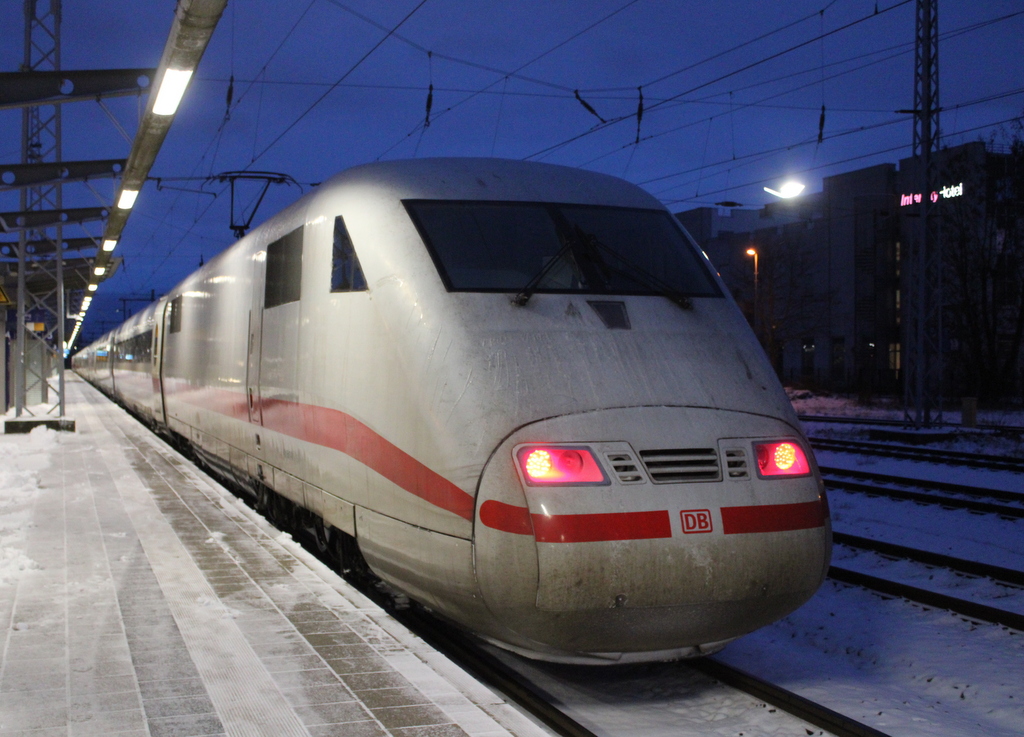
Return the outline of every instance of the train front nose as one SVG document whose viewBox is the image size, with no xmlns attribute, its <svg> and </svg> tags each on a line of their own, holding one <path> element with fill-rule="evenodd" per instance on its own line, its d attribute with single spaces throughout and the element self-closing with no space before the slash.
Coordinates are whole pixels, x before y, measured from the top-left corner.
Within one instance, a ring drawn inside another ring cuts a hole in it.
<svg viewBox="0 0 1024 737">
<path fill-rule="evenodd" d="M 827 508 L 812 459 L 802 456 L 803 443 L 792 428 L 775 419 L 706 409 L 661 407 L 608 410 L 543 421 L 519 430 L 498 449 L 485 469 L 478 499 L 475 551 L 477 575 L 486 605 L 507 630 L 493 635 L 527 652 L 551 659 L 633 659 L 695 655 L 780 618 L 807 600 L 821 583 L 829 561 L 831 538 Z"/>
</svg>

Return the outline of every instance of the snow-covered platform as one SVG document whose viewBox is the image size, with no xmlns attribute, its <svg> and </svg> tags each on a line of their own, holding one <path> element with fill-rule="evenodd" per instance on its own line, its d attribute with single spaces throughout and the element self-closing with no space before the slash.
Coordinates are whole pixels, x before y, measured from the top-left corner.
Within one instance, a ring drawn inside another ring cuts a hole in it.
<svg viewBox="0 0 1024 737">
<path fill-rule="evenodd" d="M 321 735 L 421 737 L 494 736 L 532 737 L 548 733 L 398 624 L 286 536 L 276 530 L 87 384 L 73 377 L 67 384 L 68 414 L 77 420 L 77 433 L 59 433 L 41 427 L 28 435 L 0 435 L 0 625 L 4 634 L 0 675 L 0 735 L 92 735 Z"/>
</svg>

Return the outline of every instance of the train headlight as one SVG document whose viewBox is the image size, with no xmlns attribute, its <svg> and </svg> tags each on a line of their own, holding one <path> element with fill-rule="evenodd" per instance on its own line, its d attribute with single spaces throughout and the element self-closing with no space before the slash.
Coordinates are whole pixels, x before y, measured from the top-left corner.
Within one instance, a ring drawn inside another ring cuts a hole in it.
<svg viewBox="0 0 1024 737">
<path fill-rule="evenodd" d="M 810 467 L 804 451 L 798 443 L 787 441 L 755 443 L 754 448 L 760 476 L 764 477 L 785 476 L 798 476 L 810 474 Z"/>
<path fill-rule="evenodd" d="M 532 485 L 606 485 L 610 483 L 605 473 L 590 449 L 583 446 L 526 446 L 518 449 L 516 453 L 517 459 L 527 484 Z"/>
</svg>

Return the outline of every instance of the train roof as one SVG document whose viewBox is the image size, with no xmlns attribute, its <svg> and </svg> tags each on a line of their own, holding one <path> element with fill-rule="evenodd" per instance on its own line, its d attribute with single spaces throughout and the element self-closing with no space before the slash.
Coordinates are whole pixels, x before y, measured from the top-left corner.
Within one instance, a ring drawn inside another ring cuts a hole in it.
<svg viewBox="0 0 1024 737">
<path fill-rule="evenodd" d="M 430 199 L 565 202 L 664 209 L 659 201 L 641 188 L 617 177 L 570 167 L 543 163 L 493 158 L 427 158 L 379 162 L 353 167 L 331 178 L 320 191 L 368 187 L 377 191 L 368 194 L 397 199 Z"/>
</svg>

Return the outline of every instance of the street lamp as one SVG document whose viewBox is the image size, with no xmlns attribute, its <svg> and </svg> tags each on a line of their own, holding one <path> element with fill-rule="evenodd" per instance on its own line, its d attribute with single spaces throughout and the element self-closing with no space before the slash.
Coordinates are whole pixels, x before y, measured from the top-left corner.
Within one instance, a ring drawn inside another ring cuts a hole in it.
<svg viewBox="0 0 1024 737">
<path fill-rule="evenodd" d="M 754 273 L 754 293 L 753 316 L 753 325 L 755 333 L 759 338 L 758 327 L 758 298 L 759 276 L 759 256 L 758 252 L 755 248 L 751 247 L 746 250 L 746 255 L 753 257 Z"/>
<path fill-rule="evenodd" d="M 766 186 L 763 189 L 767 192 L 781 198 L 786 199 L 792 198 L 801 194 L 805 188 L 804 184 L 792 180 L 784 183 L 778 191 Z"/>
</svg>

